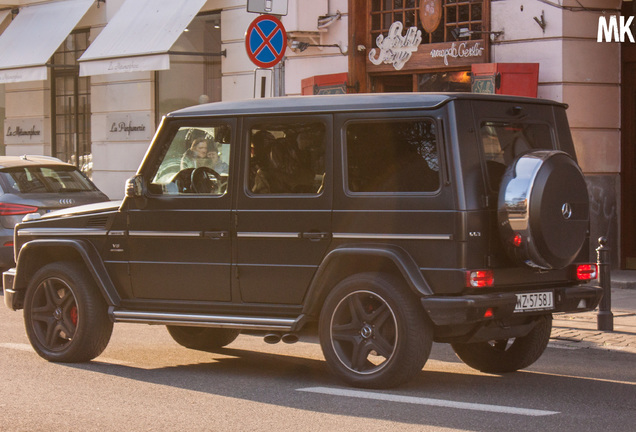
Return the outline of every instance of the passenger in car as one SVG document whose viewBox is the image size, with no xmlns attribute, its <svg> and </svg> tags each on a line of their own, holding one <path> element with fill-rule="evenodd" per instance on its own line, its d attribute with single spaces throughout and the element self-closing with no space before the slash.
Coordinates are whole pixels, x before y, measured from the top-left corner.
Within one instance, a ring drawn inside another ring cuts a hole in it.
<svg viewBox="0 0 636 432">
<path fill-rule="evenodd" d="M 258 170 L 256 174 L 252 192 L 259 194 L 298 193 L 315 193 L 313 186 L 314 174 L 309 167 L 302 163 L 299 157 L 295 137 L 277 139 L 270 152 L 269 164 L 265 167 Z"/>
<path fill-rule="evenodd" d="M 256 176 L 259 169 L 265 169 L 269 164 L 269 156 L 272 146 L 276 139 L 269 131 L 260 130 L 252 134 L 252 138 L 250 163 L 249 170 L 249 184 L 251 189 L 254 188 Z"/>
<path fill-rule="evenodd" d="M 218 145 L 212 141 L 209 146 L 209 150 L 207 156 L 211 161 L 213 170 L 220 174 L 228 174 L 229 170 L 228 164 L 224 162 L 220 159 L 220 153 L 218 149 Z"/>
</svg>

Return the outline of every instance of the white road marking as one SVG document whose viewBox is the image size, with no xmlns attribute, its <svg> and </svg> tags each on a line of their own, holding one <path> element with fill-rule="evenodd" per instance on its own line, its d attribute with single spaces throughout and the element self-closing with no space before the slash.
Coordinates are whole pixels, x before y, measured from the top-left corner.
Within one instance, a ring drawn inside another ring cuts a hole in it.
<svg viewBox="0 0 636 432">
<path fill-rule="evenodd" d="M 514 407 L 484 404 L 460 402 L 445 400 L 415 397 L 358 390 L 344 389 L 321 387 L 306 388 L 296 389 L 299 391 L 346 397 L 394 402 L 421 405 L 479 411 L 530 416 L 546 416 L 558 414 L 560 412 L 530 409 Z"/>
<path fill-rule="evenodd" d="M 22 351 L 29 351 L 33 352 L 33 348 L 29 344 L 15 343 L 0 343 L 0 348 L 4 348 Z"/>
</svg>

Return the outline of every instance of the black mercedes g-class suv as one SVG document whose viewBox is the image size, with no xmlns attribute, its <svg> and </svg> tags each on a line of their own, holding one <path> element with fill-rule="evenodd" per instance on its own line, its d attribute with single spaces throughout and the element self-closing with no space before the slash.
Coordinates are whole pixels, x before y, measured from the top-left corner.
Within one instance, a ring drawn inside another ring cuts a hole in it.
<svg viewBox="0 0 636 432">
<path fill-rule="evenodd" d="M 414 93 L 275 98 L 201 105 L 171 113 L 164 118 L 136 175 L 128 182 L 122 203 L 79 207 L 21 223 L 15 230 L 16 268 L 4 273 L 4 300 L 9 309 L 23 309 L 27 334 L 36 352 L 48 361 L 81 362 L 97 357 L 108 344 L 114 321 L 165 325 L 176 342 L 188 348 L 213 352 L 232 342 L 242 332 L 263 335 L 266 342 L 294 342 L 305 332 L 317 332 L 327 362 L 336 375 L 351 385 L 381 388 L 401 384 L 424 367 L 433 341 L 450 343 L 462 361 L 481 371 L 500 373 L 523 369 L 539 359 L 549 341 L 553 312 L 589 311 L 597 306 L 602 291 L 590 283 L 596 276 L 596 266 L 589 263 L 589 204 L 586 184 L 577 162 L 563 104 L 543 100 L 475 94 L 420 94 Z"/>
</svg>

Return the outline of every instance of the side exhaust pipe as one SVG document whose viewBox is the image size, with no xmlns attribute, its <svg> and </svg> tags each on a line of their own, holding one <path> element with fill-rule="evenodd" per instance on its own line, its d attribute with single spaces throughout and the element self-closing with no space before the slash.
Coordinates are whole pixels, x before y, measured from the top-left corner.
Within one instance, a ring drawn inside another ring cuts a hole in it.
<svg viewBox="0 0 636 432">
<path fill-rule="evenodd" d="M 284 343 L 288 344 L 292 344 L 298 342 L 299 339 L 298 335 L 291 333 L 287 333 L 289 334 L 284 334 L 281 339 Z"/>
<path fill-rule="evenodd" d="M 264 336 L 264 342 L 268 343 L 269 344 L 275 344 L 281 341 L 281 335 L 277 333 L 269 333 Z"/>
</svg>

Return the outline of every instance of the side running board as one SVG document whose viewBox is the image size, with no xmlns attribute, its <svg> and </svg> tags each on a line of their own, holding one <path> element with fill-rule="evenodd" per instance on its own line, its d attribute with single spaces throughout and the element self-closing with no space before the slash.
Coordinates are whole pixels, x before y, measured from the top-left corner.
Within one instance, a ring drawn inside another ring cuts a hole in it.
<svg viewBox="0 0 636 432">
<path fill-rule="evenodd" d="M 295 328 L 301 317 L 294 318 L 254 317 L 217 315 L 172 313 L 163 313 L 121 310 L 116 310 L 111 307 L 109 313 L 115 322 L 167 325 L 190 326 L 226 328 L 233 328 L 245 330 L 268 330 L 291 331 Z"/>
</svg>

